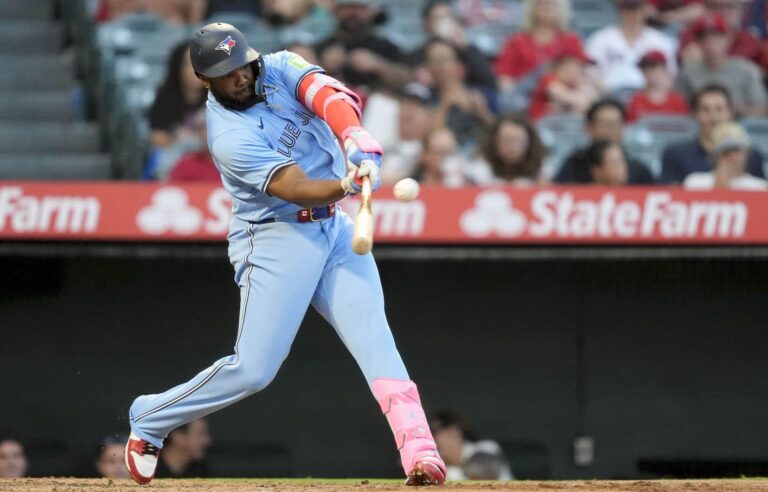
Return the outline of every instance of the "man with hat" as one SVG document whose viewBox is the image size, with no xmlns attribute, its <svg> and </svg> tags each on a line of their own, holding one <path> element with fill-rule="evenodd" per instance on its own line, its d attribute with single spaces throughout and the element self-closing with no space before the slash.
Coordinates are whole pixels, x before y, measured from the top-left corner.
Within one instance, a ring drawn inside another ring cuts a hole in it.
<svg viewBox="0 0 768 492">
<path fill-rule="evenodd" d="M 646 25 L 648 6 L 645 0 L 615 0 L 619 13 L 619 23 L 599 29 L 588 38 L 585 46 L 587 54 L 596 64 L 602 79 L 609 90 L 613 91 L 623 89 L 641 89 L 644 84 L 643 76 L 637 65 L 643 55 L 652 50 L 658 50 L 665 54 L 670 71 L 675 74 L 677 69 L 675 60 L 676 40 L 658 30 Z"/>
<path fill-rule="evenodd" d="M 712 171 L 691 173 L 684 181 L 683 185 L 686 189 L 697 190 L 722 189 L 755 190 L 768 191 L 768 181 L 751 175 L 747 173 L 748 158 L 751 141 L 744 129 L 736 122 L 724 122 L 717 126 L 713 132 L 714 147 L 711 154 L 714 165 Z"/>
<path fill-rule="evenodd" d="M 296 54 L 285 51 L 263 56 L 250 47 L 242 33 L 232 25 L 214 22 L 198 30 L 189 45 L 193 68 L 209 92 L 206 106 L 207 142 L 225 190 L 232 196 L 232 216 L 228 238 L 230 259 L 240 291 L 241 306 L 234 354 L 220 359 L 185 383 L 158 394 L 145 394 L 135 399 L 128 412 L 131 432 L 124 456 L 133 480 L 146 485 L 153 479 L 165 438 L 175 429 L 236 402 L 265 388 L 274 379 L 289 350 L 310 303 L 334 328 L 361 368 L 369 387 L 391 427 L 409 485 L 439 485 L 445 480 L 445 469 L 428 426 L 417 388 L 410 378 L 396 346 L 386 318 L 381 283 L 372 254 L 357 255 L 352 251 L 353 223 L 335 202 L 361 191 L 363 177 L 367 176 L 374 192 L 380 185 L 381 146 L 360 124 L 360 101 L 357 94 Z M 351 432 L 333 416 L 325 424 L 337 427 L 337 433 Z M 331 391 L 343 398 L 343 390 L 332 381 L 322 381 Z"/>
<path fill-rule="evenodd" d="M 729 30 L 726 19 L 718 14 L 708 14 L 699 20 L 694 27 L 694 33 L 702 51 L 702 61 L 687 63 L 678 76 L 675 86 L 677 90 L 690 99 L 697 90 L 709 85 L 716 84 L 725 87 L 731 96 L 737 115 L 756 117 L 765 115 L 768 98 L 759 67 L 745 59 L 729 55 Z"/>
<path fill-rule="evenodd" d="M 751 61 L 760 67 L 765 72 L 768 68 L 768 55 L 761 39 L 749 30 L 743 27 L 744 13 L 744 0 L 706 0 L 705 4 L 706 10 L 704 14 L 709 15 L 720 15 L 725 19 L 728 30 L 729 46 L 728 53 L 733 56 L 740 57 Z M 702 59 L 701 47 L 697 41 L 695 31 L 701 28 L 701 15 L 686 26 L 680 35 L 680 49 L 679 56 L 683 65 L 689 62 L 698 62 Z"/>
<path fill-rule="evenodd" d="M 638 64 L 643 73 L 646 83 L 645 88 L 633 94 L 627 109 L 628 122 L 631 123 L 646 115 L 653 114 L 688 114 L 688 106 L 684 97 L 672 89 L 673 79 L 668 70 L 666 56 L 660 50 L 653 50 L 643 55 Z"/>
</svg>

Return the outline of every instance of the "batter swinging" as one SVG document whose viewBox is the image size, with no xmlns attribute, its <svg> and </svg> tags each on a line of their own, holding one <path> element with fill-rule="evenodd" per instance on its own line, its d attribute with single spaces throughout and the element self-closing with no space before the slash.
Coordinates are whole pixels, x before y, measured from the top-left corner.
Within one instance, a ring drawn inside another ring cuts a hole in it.
<svg viewBox="0 0 768 492">
<path fill-rule="evenodd" d="M 384 312 L 383 295 L 377 269 L 372 255 L 358 256 L 351 251 L 352 222 L 334 203 L 349 194 L 359 193 L 362 176 L 368 176 L 374 191 L 379 185 L 380 146 L 360 125 L 359 96 L 294 53 L 282 52 L 263 56 L 249 47 L 242 33 L 229 24 L 215 23 L 196 31 L 190 46 L 192 65 L 209 92 L 206 113 L 208 144 L 225 188 L 233 197 L 233 217 L 229 234 L 229 256 L 242 299 L 234 354 L 219 360 L 189 381 L 163 393 L 138 396 L 129 411 L 131 433 L 125 454 L 126 464 L 134 480 L 142 484 L 151 482 L 164 439 L 174 428 L 225 407 L 266 387 L 273 379 L 289 351 L 309 303 L 332 325 L 359 365 L 394 434 L 409 485 L 442 484 L 446 471 L 430 432 L 415 383 L 411 382 L 394 342 Z M 339 141 L 346 147 L 346 158 L 340 147 Z M 346 159 L 353 165 L 348 173 Z"/>
</svg>

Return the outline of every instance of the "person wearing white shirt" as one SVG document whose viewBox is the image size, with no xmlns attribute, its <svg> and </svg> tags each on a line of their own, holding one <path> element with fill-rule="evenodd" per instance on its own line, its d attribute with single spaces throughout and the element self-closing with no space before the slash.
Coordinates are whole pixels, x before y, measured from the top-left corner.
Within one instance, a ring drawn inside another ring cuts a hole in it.
<svg viewBox="0 0 768 492">
<path fill-rule="evenodd" d="M 619 11 L 619 23 L 601 29 L 595 32 L 586 40 L 586 53 L 595 63 L 601 79 L 609 90 L 613 91 L 621 89 L 641 89 L 644 85 L 644 77 L 638 66 L 639 60 L 648 52 L 656 50 L 664 53 L 670 72 L 674 75 L 677 71 L 676 57 L 677 41 L 673 38 L 656 29 L 647 26 L 645 22 L 649 11 L 645 0 L 616 0 Z"/>
<path fill-rule="evenodd" d="M 713 132 L 714 147 L 713 151 L 714 167 L 713 171 L 693 173 L 687 176 L 683 184 L 684 188 L 692 190 L 731 189 L 738 190 L 757 190 L 768 191 L 768 181 L 753 176 L 747 173 L 747 159 L 751 145 L 750 138 L 739 124 L 732 122 L 726 122 L 717 126 Z"/>
</svg>

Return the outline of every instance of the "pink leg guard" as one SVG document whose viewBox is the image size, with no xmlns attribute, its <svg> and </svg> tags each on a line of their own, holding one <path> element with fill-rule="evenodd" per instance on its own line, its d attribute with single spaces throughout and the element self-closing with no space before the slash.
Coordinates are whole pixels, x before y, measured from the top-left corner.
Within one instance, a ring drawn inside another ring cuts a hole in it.
<svg viewBox="0 0 768 492">
<path fill-rule="evenodd" d="M 411 472 L 416 461 L 424 456 L 439 457 L 436 446 L 425 415 L 415 383 L 408 381 L 380 378 L 373 381 L 373 392 L 382 410 L 386 417 L 394 435 L 397 447 L 400 452 L 402 465 L 407 475 Z"/>
</svg>

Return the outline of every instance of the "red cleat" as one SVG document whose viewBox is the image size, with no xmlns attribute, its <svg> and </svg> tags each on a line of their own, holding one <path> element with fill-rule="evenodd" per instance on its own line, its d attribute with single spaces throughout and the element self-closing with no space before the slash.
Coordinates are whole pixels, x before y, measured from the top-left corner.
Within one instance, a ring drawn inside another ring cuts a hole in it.
<svg viewBox="0 0 768 492">
<path fill-rule="evenodd" d="M 444 483 L 446 476 L 446 471 L 444 463 L 438 455 L 432 456 L 426 455 L 416 459 L 413 467 L 409 474 L 405 484 L 409 486 L 419 486 L 440 485 Z"/>
<path fill-rule="evenodd" d="M 146 485 L 154 478 L 155 470 L 157 466 L 160 450 L 158 447 L 136 436 L 132 431 L 125 449 L 125 459 L 126 465 L 132 479 L 142 485 Z"/>
</svg>

